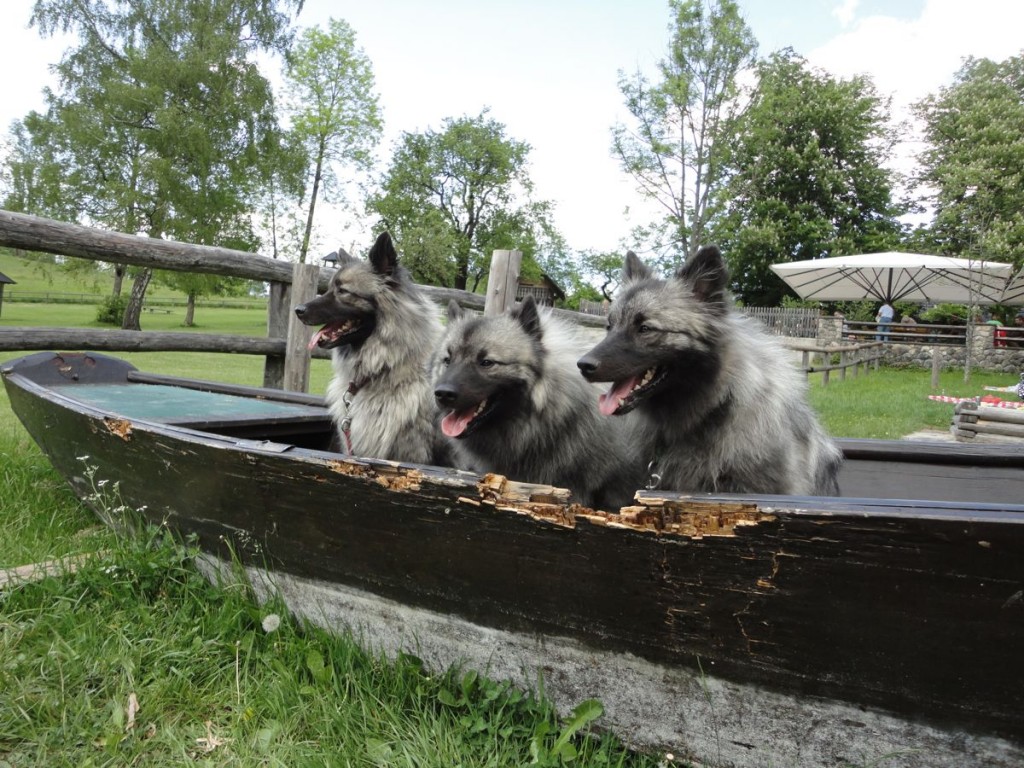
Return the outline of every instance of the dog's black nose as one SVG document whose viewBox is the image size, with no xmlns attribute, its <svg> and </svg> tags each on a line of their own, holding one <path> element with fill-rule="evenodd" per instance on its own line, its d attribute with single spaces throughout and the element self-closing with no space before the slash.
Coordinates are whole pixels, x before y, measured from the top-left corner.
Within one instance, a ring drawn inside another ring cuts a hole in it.
<svg viewBox="0 0 1024 768">
<path fill-rule="evenodd" d="M 434 393 L 437 404 L 443 407 L 453 405 L 458 397 L 458 392 L 456 388 L 448 384 L 439 384 L 436 388 Z"/>
<path fill-rule="evenodd" d="M 588 377 L 596 372 L 599 366 L 599 362 L 588 356 L 585 356 L 577 361 L 577 365 L 581 373 L 586 377 Z"/>
<path fill-rule="evenodd" d="M 294 311 L 298 317 L 302 317 L 305 313 L 307 309 L 306 305 L 302 304 L 295 307 Z"/>
</svg>

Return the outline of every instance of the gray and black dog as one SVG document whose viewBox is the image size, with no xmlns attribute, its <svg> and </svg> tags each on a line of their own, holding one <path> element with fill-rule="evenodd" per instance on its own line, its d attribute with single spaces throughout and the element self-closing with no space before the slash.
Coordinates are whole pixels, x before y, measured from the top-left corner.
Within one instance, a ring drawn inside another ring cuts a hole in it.
<svg viewBox="0 0 1024 768">
<path fill-rule="evenodd" d="M 424 464 L 443 464 L 448 462 L 446 443 L 438 436 L 434 420 L 436 411 L 429 369 L 430 358 L 444 332 L 437 307 L 418 289 L 400 263 L 391 237 L 386 231 L 378 236 L 365 261 L 344 254 L 325 294 L 295 308 L 298 319 L 306 325 L 321 325 L 309 344 L 332 350 L 333 377 L 325 394 L 332 416 L 338 428 L 343 450 L 358 456 Z"/>
<path fill-rule="evenodd" d="M 607 337 L 577 362 L 580 372 L 590 382 L 613 382 L 599 402 L 600 413 L 636 421 L 644 438 L 638 448 L 651 463 L 651 473 L 660 477 L 660 488 L 689 492 L 837 495 L 841 452 L 820 425 L 806 398 L 806 382 L 790 354 L 757 324 L 734 309 L 727 293 L 728 273 L 718 247 L 705 246 L 668 279 L 660 279 L 630 251 L 622 270 L 623 284 L 610 310 Z"/>
<path fill-rule="evenodd" d="M 641 458 L 632 450 L 625 423 L 609 425 L 594 408 L 599 392 L 580 377 L 573 364 L 588 345 L 577 335 L 576 330 L 538 307 L 531 297 L 500 315 L 485 317 L 465 312 L 455 302 L 450 303 L 448 329 L 437 357 L 434 393 L 442 414 L 441 429 L 451 442 L 455 465 L 466 470 L 501 474 L 514 479 L 569 488 L 574 502 L 613 511 L 630 503 L 643 477 Z"/>
</svg>

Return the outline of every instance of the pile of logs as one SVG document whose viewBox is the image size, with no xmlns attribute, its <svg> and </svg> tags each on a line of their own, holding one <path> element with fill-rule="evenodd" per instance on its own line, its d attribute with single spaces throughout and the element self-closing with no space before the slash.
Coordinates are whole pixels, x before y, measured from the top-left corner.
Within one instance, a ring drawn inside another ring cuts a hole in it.
<svg viewBox="0 0 1024 768">
<path fill-rule="evenodd" d="M 997 435 L 1024 439 L 1024 409 L 987 406 L 974 401 L 966 401 L 956 404 L 950 430 L 957 440 L 973 439 L 979 435 Z"/>
</svg>

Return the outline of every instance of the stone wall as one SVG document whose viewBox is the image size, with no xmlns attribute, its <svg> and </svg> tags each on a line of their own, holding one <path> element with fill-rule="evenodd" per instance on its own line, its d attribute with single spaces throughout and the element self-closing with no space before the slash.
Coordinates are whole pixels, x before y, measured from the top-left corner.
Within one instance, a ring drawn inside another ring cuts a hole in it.
<svg viewBox="0 0 1024 768">
<path fill-rule="evenodd" d="M 1002 348 L 994 346 L 994 326 L 981 324 L 974 326 L 974 335 L 972 347 L 972 369 L 1017 374 L 1024 372 L 1024 348 Z M 882 363 L 889 366 L 931 368 L 934 345 L 918 344 L 903 344 L 895 342 L 885 344 Z M 818 341 L 828 344 L 837 343 L 841 337 L 843 318 L 827 316 L 818 319 Z M 966 352 L 964 347 L 939 345 L 942 368 L 962 368 L 965 362 Z"/>
</svg>

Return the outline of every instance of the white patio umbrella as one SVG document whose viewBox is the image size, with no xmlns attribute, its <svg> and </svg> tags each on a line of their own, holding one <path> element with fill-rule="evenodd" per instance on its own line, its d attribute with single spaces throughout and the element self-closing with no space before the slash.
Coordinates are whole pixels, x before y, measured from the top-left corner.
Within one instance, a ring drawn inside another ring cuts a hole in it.
<svg viewBox="0 0 1024 768">
<path fill-rule="evenodd" d="M 1008 305 L 1024 305 L 1024 267 L 1016 275 L 1009 280 L 1004 291 L 1001 303 Z"/>
<path fill-rule="evenodd" d="M 1006 302 L 1006 289 L 1011 277 L 1012 264 L 911 253 L 885 252 L 825 258 L 775 264 L 770 267 L 804 300 L 847 301 L 870 299 L 892 303 L 896 301 L 923 303 L 941 302 L 991 304 L 1000 303 L 1024 303 L 1024 289 L 1016 302 Z"/>
</svg>

